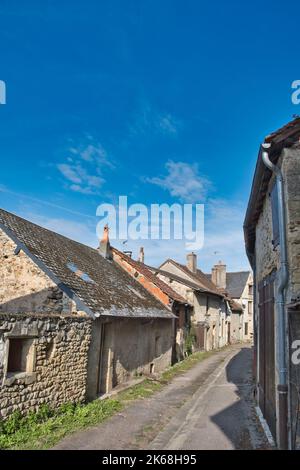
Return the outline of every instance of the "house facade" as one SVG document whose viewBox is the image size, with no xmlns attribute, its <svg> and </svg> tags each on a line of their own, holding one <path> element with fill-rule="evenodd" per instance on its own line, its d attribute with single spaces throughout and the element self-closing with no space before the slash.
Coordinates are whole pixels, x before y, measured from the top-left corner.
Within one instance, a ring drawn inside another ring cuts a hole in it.
<svg viewBox="0 0 300 470">
<path fill-rule="evenodd" d="M 115 262 L 130 275 L 135 279 L 177 317 L 174 323 L 174 342 L 172 358 L 173 363 L 181 360 L 187 355 L 186 340 L 190 331 L 191 319 L 193 307 L 185 298 L 173 289 L 170 285 L 166 283 L 152 272 L 153 268 L 149 267 L 144 264 L 144 250 L 141 248 L 138 262 L 131 257 L 131 256 L 112 247 L 111 250 L 113 262 Z"/>
<path fill-rule="evenodd" d="M 253 277 L 251 271 L 231 272 L 227 272 L 226 265 L 221 261 L 220 261 L 212 267 L 211 275 L 208 275 L 212 282 L 224 293 L 230 296 L 230 299 L 234 300 L 235 307 L 232 308 L 231 320 L 230 343 L 246 341 L 252 341 L 253 337 Z"/>
<path fill-rule="evenodd" d="M 171 364 L 174 335 L 175 316 L 133 278 L 98 250 L 86 246 L 38 226 L 0 209 L 0 417 L 5 418 L 18 409 L 23 414 L 32 411 L 36 411 L 43 403 L 55 407 L 67 402 L 82 402 L 106 393 L 133 376 L 161 371 Z"/>
<path fill-rule="evenodd" d="M 243 307 L 242 334 L 240 339 L 244 341 L 253 341 L 253 276 L 251 271 L 241 271 L 239 272 L 226 272 L 226 289 L 230 296 Z"/>
<path fill-rule="evenodd" d="M 293 354 L 300 338 L 300 176 L 300 119 L 298 118 L 267 137 L 260 148 L 244 225 L 246 249 L 254 274 L 254 315 L 255 361 L 258 404 L 280 449 L 299 447 L 298 397 L 300 382 L 300 365 Z"/>
<path fill-rule="evenodd" d="M 156 275 L 165 282 L 172 286 L 173 289 L 180 293 L 193 307 L 193 311 L 191 321 L 196 339 L 196 348 L 201 349 L 210 350 L 224 346 L 229 343 L 230 327 L 230 319 L 231 309 L 228 300 L 197 266 L 197 256 L 193 253 L 187 254 L 187 265 L 185 266 L 170 259 L 164 262 L 156 272 Z"/>
</svg>

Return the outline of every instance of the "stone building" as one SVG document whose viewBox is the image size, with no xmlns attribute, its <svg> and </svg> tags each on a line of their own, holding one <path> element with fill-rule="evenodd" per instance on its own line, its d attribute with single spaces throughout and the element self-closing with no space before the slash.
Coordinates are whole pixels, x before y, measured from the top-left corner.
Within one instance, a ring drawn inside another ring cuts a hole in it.
<svg viewBox="0 0 300 470">
<path fill-rule="evenodd" d="M 144 264 L 144 251 L 142 247 L 140 250 L 139 261 L 132 259 L 131 253 L 126 254 L 111 246 L 111 251 L 113 260 L 132 276 L 167 308 L 171 310 L 177 318 L 174 324 L 175 329 L 174 336 L 174 340 L 173 353 L 172 357 L 174 362 L 182 360 L 186 355 L 187 351 L 185 342 L 190 330 L 191 322 L 191 318 L 193 307 L 184 297 L 177 292 L 168 284 L 163 281 L 151 271 L 154 269 Z"/>
<path fill-rule="evenodd" d="M 211 281 L 223 292 L 230 296 L 230 297 L 238 308 L 232 308 L 230 331 L 230 343 L 245 341 L 249 341 L 253 339 L 253 279 L 251 271 L 231 272 L 227 272 L 226 265 L 221 261 L 218 263 L 213 266 L 211 275 L 208 275 Z"/>
<path fill-rule="evenodd" d="M 210 350 L 221 347 L 229 343 L 231 306 L 229 300 L 207 277 L 201 270 L 197 268 L 197 256 L 193 253 L 187 254 L 187 265 L 185 266 L 171 259 L 169 259 L 162 264 L 159 269 L 155 270 L 156 275 L 166 283 L 170 284 L 172 288 L 185 298 L 193 307 L 193 311 L 191 321 L 197 339 L 196 346 L 200 349 Z"/>
<path fill-rule="evenodd" d="M 102 255 L 98 250 L 86 246 L 38 226 L 0 209 L 0 417 L 6 417 L 16 409 L 24 413 L 36 410 L 43 403 L 56 407 L 65 402 L 80 402 L 106 393 L 132 376 L 160 371 L 170 365 L 174 338 L 174 314 L 148 292 L 145 288 L 116 264 Z"/>
<path fill-rule="evenodd" d="M 255 358 L 258 404 L 280 449 L 296 447 L 300 425 L 298 421 L 299 409 L 300 366 L 297 357 L 293 357 L 300 338 L 300 139 L 300 118 L 298 118 L 267 137 L 260 148 L 251 190 L 244 226 L 246 249 L 254 273 L 255 347 Z"/>
</svg>

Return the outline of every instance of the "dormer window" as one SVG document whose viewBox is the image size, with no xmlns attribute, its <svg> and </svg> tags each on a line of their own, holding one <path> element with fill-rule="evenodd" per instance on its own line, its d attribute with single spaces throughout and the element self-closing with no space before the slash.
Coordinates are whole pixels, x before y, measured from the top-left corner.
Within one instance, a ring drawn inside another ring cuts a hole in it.
<svg viewBox="0 0 300 470">
<path fill-rule="evenodd" d="M 69 262 L 68 264 L 67 262 L 67 267 L 78 277 L 84 281 L 90 283 L 94 283 L 94 281 L 90 278 L 88 274 L 82 271 L 73 263 Z"/>
</svg>

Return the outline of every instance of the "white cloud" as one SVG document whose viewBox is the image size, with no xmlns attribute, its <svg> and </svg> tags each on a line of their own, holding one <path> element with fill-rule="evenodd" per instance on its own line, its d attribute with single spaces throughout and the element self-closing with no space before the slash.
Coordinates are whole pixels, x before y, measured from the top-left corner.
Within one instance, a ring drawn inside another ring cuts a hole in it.
<svg viewBox="0 0 300 470">
<path fill-rule="evenodd" d="M 246 256 L 243 231 L 243 223 L 245 212 L 245 206 L 238 201 L 215 199 L 210 199 L 205 207 L 206 218 L 205 225 L 205 237 L 204 246 L 200 253 L 200 259 L 203 264 L 210 271 L 211 266 L 220 260 L 224 261 L 228 269 L 233 271 L 249 269 L 249 264 Z"/>
<path fill-rule="evenodd" d="M 173 116 L 169 113 L 157 111 L 154 107 L 150 106 L 150 104 L 146 102 L 147 103 L 142 103 L 141 107 L 136 114 L 133 122 L 130 126 L 130 131 L 132 135 L 136 135 L 143 134 L 141 135 L 154 134 L 177 135 L 179 129 L 181 125 L 180 121 Z"/>
<path fill-rule="evenodd" d="M 174 118 L 169 114 L 165 114 L 167 115 L 161 115 L 158 121 L 159 126 L 162 131 L 166 133 L 172 134 L 176 134 L 178 129 L 178 122 L 176 122 Z"/>
<path fill-rule="evenodd" d="M 162 177 L 146 178 L 146 181 L 152 184 L 159 186 L 165 190 L 168 190 L 171 196 L 179 198 L 182 202 L 197 203 L 202 203 L 206 198 L 208 189 L 211 187 L 210 181 L 205 177 L 199 174 L 198 166 L 196 163 L 192 164 L 181 162 L 175 162 L 171 160 L 166 163 L 167 175 Z"/>
<path fill-rule="evenodd" d="M 58 164 L 57 167 L 61 173 L 62 173 L 65 178 L 74 183 L 81 183 L 82 181 L 77 172 L 71 165 L 67 164 Z"/>
<path fill-rule="evenodd" d="M 249 270 L 249 264 L 245 252 L 243 233 L 243 222 L 245 210 L 244 206 L 238 202 L 226 200 L 215 199 L 208 201 L 205 205 L 205 229 L 204 244 L 202 249 L 197 251 L 198 259 L 198 267 L 209 274 L 213 265 L 217 263 L 220 259 L 225 262 L 229 271 Z M 138 257 L 139 247 L 143 246 L 145 250 L 145 262 L 153 266 L 159 266 L 162 262 L 168 258 L 172 258 L 182 263 L 186 263 L 186 240 L 176 240 L 172 239 L 168 240 L 131 240 L 129 239 L 125 245 L 117 241 L 111 242 L 121 250 L 132 250 L 134 258 Z"/>
<path fill-rule="evenodd" d="M 106 151 L 100 143 L 92 141 L 92 137 L 88 137 L 89 142 L 83 145 L 76 147 L 74 145 L 68 149 L 69 154 L 66 158 L 65 162 L 57 164 L 57 168 L 64 177 L 68 188 L 69 189 L 75 192 L 79 192 L 83 194 L 98 194 L 105 181 L 104 177 L 102 176 L 104 167 L 113 169 L 115 167 L 109 159 Z"/>
<path fill-rule="evenodd" d="M 205 206 L 205 235 L 203 248 L 197 252 L 198 258 L 198 267 L 209 274 L 212 267 L 220 259 L 226 263 L 228 271 L 249 270 L 249 264 L 245 252 L 242 226 L 244 217 L 245 208 L 240 204 L 233 201 L 219 200 L 211 200 Z M 59 216 L 38 215 L 29 209 L 27 211 L 23 205 L 20 215 L 44 227 L 85 244 L 94 247 L 99 243 L 96 234 L 97 218 L 93 221 L 83 219 L 79 221 L 67 219 Z M 182 263 L 186 263 L 186 240 L 130 240 L 124 245 L 121 241 L 113 240 L 112 245 L 122 250 L 133 250 L 133 258 L 137 258 L 140 246 L 145 248 L 145 262 L 153 266 L 158 266 L 168 258 L 172 258 Z"/>
</svg>

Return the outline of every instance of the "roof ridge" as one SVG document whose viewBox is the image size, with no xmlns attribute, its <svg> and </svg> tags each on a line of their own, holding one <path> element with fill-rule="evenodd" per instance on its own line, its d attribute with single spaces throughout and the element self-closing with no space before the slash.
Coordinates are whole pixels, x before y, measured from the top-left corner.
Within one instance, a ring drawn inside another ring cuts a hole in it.
<svg viewBox="0 0 300 470">
<path fill-rule="evenodd" d="M 87 245 L 64 235 L 60 233 L 50 229 L 31 221 L 20 216 L 12 212 L 8 211 L 5 210 L 0 207 L 0 213 L 3 212 L 18 219 L 34 226 L 40 229 L 42 229 L 50 233 L 63 238 L 66 240 L 70 241 L 84 247 L 86 247 L 93 250 L 97 252 L 97 248 L 94 248 L 89 245 Z M 5 225 L 5 223 L 2 224 Z"/>
<path fill-rule="evenodd" d="M 215 294 L 219 295 L 223 297 L 223 295 L 221 292 L 213 282 L 209 280 L 203 271 L 199 268 L 197 268 L 197 273 L 194 273 L 188 269 L 185 265 L 178 262 L 172 259 L 166 260 L 172 262 L 179 267 L 187 274 L 191 276 L 194 279 L 200 284 L 202 288 Z M 203 276 L 203 279 L 199 279 L 199 275 Z M 205 282 L 208 282 L 208 286 L 205 286 Z"/>
</svg>

